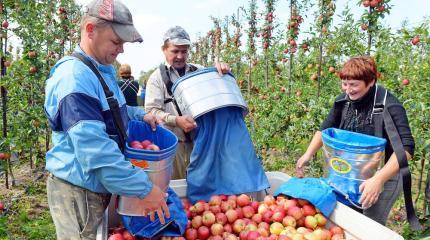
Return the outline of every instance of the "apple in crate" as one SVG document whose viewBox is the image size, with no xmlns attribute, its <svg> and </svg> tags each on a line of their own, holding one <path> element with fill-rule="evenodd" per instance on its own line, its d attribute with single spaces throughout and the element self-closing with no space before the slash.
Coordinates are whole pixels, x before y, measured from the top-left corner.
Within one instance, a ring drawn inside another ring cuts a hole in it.
<svg viewBox="0 0 430 240">
<path fill-rule="evenodd" d="M 160 151 L 160 149 L 157 145 L 153 144 L 149 144 L 145 149 L 145 150 Z"/>
<path fill-rule="evenodd" d="M 144 149 L 144 148 L 141 143 L 142 142 L 140 142 L 136 140 L 135 141 L 131 141 L 130 143 L 130 147 L 136 149 Z"/>
<path fill-rule="evenodd" d="M 145 150 L 150 144 L 151 144 L 153 143 L 149 140 L 145 140 L 141 142 L 141 144 Z"/>
</svg>

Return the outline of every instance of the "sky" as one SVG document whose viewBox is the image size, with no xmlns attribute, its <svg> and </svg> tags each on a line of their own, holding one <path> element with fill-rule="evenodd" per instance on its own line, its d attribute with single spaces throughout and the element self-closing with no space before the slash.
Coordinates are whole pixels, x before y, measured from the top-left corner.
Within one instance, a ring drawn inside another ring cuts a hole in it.
<svg viewBox="0 0 430 240">
<path fill-rule="evenodd" d="M 141 71 L 147 71 L 159 65 L 164 59 L 161 49 L 163 35 L 169 27 L 177 25 L 181 26 L 189 33 L 192 42 L 200 36 L 205 34 L 213 25 L 210 16 L 223 19 L 227 16 L 235 15 L 240 7 L 248 8 L 249 0 L 162 0 L 154 1 L 132 0 L 121 0 L 132 12 L 134 24 L 144 39 L 144 43 L 126 43 L 124 49 L 124 53 L 120 54 L 117 60 L 121 63 L 127 63 L 131 65 L 133 75 L 137 78 L 140 76 Z M 424 17 L 430 17 L 430 1 L 426 0 L 391 0 L 390 3 L 393 7 L 390 14 L 383 20 L 384 24 L 396 29 L 400 27 L 403 21 L 407 20 L 410 27 L 415 26 L 423 22 Z M 348 4 L 357 19 L 360 17 L 364 10 L 363 6 L 357 6 L 357 0 L 337 0 L 336 3 L 337 8 L 335 13 L 339 13 Z M 288 0 L 277 0 L 274 16 L 280 19 L 284 24 L 289 15 Z M 91 0 L 75 0 L 79 5 L 85 5 Z M 309 13 L 310 18 L 305 18 L 305 22 L 314 19 Z M 259 7 L 259 11 L 263 11 L 263 5 Z M 246 23 L 246 19 L 242 18 L 242 23 Z M 256 0 L 261 5 L 262 0 Z"/>
</svg>

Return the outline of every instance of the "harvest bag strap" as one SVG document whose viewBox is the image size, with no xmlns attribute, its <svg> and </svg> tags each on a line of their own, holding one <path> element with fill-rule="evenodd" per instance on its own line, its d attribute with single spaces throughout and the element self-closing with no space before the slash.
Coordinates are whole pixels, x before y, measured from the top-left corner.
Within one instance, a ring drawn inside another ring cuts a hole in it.
<svg viewBox="0 0 430 240">
<path fill-rule="evenodd" d="M 377 85 L 374 101 L 374 107 L 372 113 L 372 119 L 374 116 L 375 124 L 375 136 L 383 138 L 383 126 L 384 126 L 397 158 L 399 166 L 399 171 L 403 181 L 403 190 L 406 209 L 408 221 L 413 229 L 418 230 L 422 229 L 415 212 L 412 200 L 411 187 L 411 174 L 408 165 L 406 154 L 400 137 L 396 127 L 392 118 L 388 110 L 384 107 L 387 94 L 387 90 L 382 87 Z"/>
<path fill-rule="evenodd" d="M 169 99 L 165 99 L 164 104 L 166 104 L 170 102 L 173 102 L 177 111 L 180 117 L 181 115 L 182 117 L 182 113 L 176 100 L 174 99 L 172 91 L 173 82 L 172 82 L 166 65 L 161 63 L 159 67 L 162 79 L 166 87 L 166 89 L 169 95 Z M 187 142 L 191 142 L 191 137 L 189 133 L 184 132 L 185 136 Z M 190 72 L 193 72 L 197 70 L 196 66 L 190 64 L 189 67 Z"/>
<path fill-rule="evenodd" d="M 113 96 L 113 92 L 109 88 L 106 83 L 103 77 L 93 63 L 92 63 L 81 54 L 77 52 L 73 52 L 72 56 L 77 58 L 83 62 L 84 64 L 88 66 L 97 77 L 103 88 L 104 93 L 110 109 L 111 113 L 113 117 L 114 123 L 118 131 L 119 139 L 118 145 L 122 152 L 124 151 L 126 138 L 127 135 L 124 126 L 120 111 L 119 105 L 117 101 Z"/>
</svg>

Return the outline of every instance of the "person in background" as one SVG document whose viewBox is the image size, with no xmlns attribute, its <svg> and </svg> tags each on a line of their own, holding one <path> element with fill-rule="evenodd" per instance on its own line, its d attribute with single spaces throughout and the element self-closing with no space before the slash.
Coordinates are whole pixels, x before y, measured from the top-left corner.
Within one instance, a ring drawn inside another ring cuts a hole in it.
<svg viewBox="0 0 430 240">
<path fill-rule="evenodd" d="M 377 128 L 383 126 L 376 126 L 372 113 L 377 86 L 376 84 L 378 74 L 375 62 L 371 57 L 363 56 L 350 58 L 343 66 L 339 73 L 341 81 L 341 87 L 344 93 L 336 98 L 336 101 L 329 114 L 313 137 L 306 151 L 298 160 L 296 164 L 296 174 L 299 178 L 304 176 L 304 167 L 312 158 L 315 153 L 323 146 L 322 137 L 322 130 L 333 127 L 374 136 Z M 399 166 L 397 158 L 393 151 L 393 147 L 384 127 L 383 136 L 387 141 L 387 145 L 385 149 L 385 165 L 372 177 L 363 182 L 360 186 L 360 190 L 362 194 L 360 201 L 364 209 L 363 214 L 384 225 L 385 225 L 390 211 L 395 201 L 398 197 L 402 189 L 402 178 L 399 172 Z M 385 107 L 389 112 L 392 117 L 402 142 L 408 160 L 410 160 L 414 153 L 414 140 L 410 129 L 406 112 L 403 106 L 396 97 L 389 92 L 387 92 Z M 339 101 L 346 101 L 347 104 L 338 104 Z M 344 107 L 347 108 L 345 114 L 342 114 Z"/>
<path fill-rule="evenodd" d="M 50 211 L 56 230 L 57 239 L 96 239 L 96 233 L 112 194 L 141 198 L 145 205 L 145 215 L 149 214 L 153 221 L 155 213 L 164 223 L 164 215 L 169 218 L 170 214 L 165 201 L 166 194 L 154 184 L 143 169 L 133 167 L 131 163 L 125 159 L 118 145 L 118 133 L 102 86 L 94 72 L 77 57 L 67 56 L 58 61 L 51 70 L 49 78 L 46 83 L 44 108 L 52 133 L 52 147 L 46 154 L 46 168 L 49 173 L 47 181 L 47 192 Z M 123 52 L 124 42 L 142 42 L 141 36 L 134 27 L 130 10 L 118 0 L 109 1 L 93 0 L 86 8 L 81 20 L 81 37 L 79 45 L 75 49 L 75 53 L 91 62 L 104 78 L 107 85 L 120 107 L 122 121 L 126 125 L 128 119 L 143 120 L 155 128 L 156 118 L 150 114 L 145 114 L 142 108 L 127 106 L 123 95 L 116 82 L 116 73 L 113 64 L 118 55 Z"/>
<path fill-rule="evenodd" d="M 190 157 L 193 148 L 192 135 L 192 131 L 198 126 L 191 116 L 183 116 L 172 100 L 171 91 L 171 86 L 176 80 L 176 79 L 196 70 L 203 68 L 203 66 L 188 63 L 188 58 L 191 42 L 188 34 L 181 26 L 175 26 L 168 29 L 163 38 L 163 44 L 161 49 L 165 57 L 165 63 L 160 65 L 160 67 L 153 72 L 149 78 L 147 83 L 145 95 L 145 110 L 160 118 L 165 124 L 169 128 L 177 135 L 179 141 L 174 162 L 174 167 L 172 179 L 180 179 L 185 178 L 186 169 L 189 163 Z M 224 63 L 216 63 L 215 66 L 221 75 L 227 73 L 230 69 L 228 65 Z M 162 75 L 168 77 L 163 79 Z M 162 74 L 163 71 L 167 74 Z M 165 83 L 172 82 L 169 84 Z"/>
<path fill-rule="evenodd" d="M 134 80 L 134 78 L 131 74 L 131 69 L 130 65 L 126 64 L 121 64 L 121 65 L 119 69 L 120 81 L 119 79 L 118 84 L 125 97 L 127 106 L 138 106 L 138 97 L 137 95 L 139 91 L 139 84 L 138 82 Z"/>
</svg>

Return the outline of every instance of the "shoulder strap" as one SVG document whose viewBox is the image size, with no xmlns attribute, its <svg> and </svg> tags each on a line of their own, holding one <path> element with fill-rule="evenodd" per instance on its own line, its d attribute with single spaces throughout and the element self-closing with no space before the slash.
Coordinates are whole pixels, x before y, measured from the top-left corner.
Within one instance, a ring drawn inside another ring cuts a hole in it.
<svg viewBox="0 0 430 240">
<path fill-rule="evenodd" d="M 335 105 L 337 105 L 341 106 L 341 112 L 339 128 L 342 129 L 344 124 L 346 115 L 349 107 L 349 101 L 347 101 L 347 96 L 345 93 L 344 97 L 340 97 L 339 99 L 335 101 Z"/>
<path fill-rule="evenodd" d="M 403 188 L 405 204 L 407 215 L 407 217 L 411 227 L 416 230 L 422 230 L 422 227 L 419 222 L 415 212 L 412 200 L 411 187 L 411 174 L 408 167 L 408 163 L 405 151 L 398 132 L 393 120 L 388 110 L 386 108 L 383 112 L 383 116 L 385 127 L 387 134 L 397 158 L 400 170 L 400 175 L 403 181 Z"/>
<path fill-rule="evenodd" d="M 83 62 L 86 66 L 88 66 L 97 77 L 103 88 L 103 90 L 111 112 L 113 117 L 114 123 L 117 129 L 119 137 L 119 142 L 118 144 L 122 152 L 124 150 L 126 138 L 126 132 L 122 119 L 120 112 L 119 105 L 117 101 L 113 96 L 112 92 L 107 85 L 103 77 L 95 66 L 87 59 L 81 54 L 77 52 L 73 52 L 72 56 L 77 58 Z"/>
<path fill-rule="evenodd" d="M 375 130 L 375 136 L 382 138 L 385 136 L 383 136 L 384 122 L 383 113 L 385 106 L 387 95 L 387 90 L 381 86 L 377 85 L 376 86 L 374 100 L 373 107 L 371 115 L 371 122 L 373 121 L 374 122 Z"/>
<path fill-rule="evenodd" d="M 173 96 L 172 91 L 173 82 L 171 80 L 169 72 L 166 65 L 162 63 L 159 67 L 162 79 L 166 87 L 166 89 L 169 95 L 169 99 L 165 99 L 164 104 L 166 104 L 170 102 L 173 102 L 177 111 L 180 117 L 181 115 L 182 117 L 182 113 L 177 102 L 176 101 Z M 184 132 L 186 140 L 191 142 L 191 135 L 188 133 Z M 190 72 L 197 70 L 197 67 L 191 64 L 189 64 L 190 69 Z"/>
<path fill-rule="evenodd" d="M 404 147 L 397 129 L 393 120 L 388 110 L 385 106 L 388 93 L 386 89 L 381 86 L 377 85 L 376 86 L 374 101 L 371 119 L 373 119 L 375 126 L 375 136 L 383 138 L 383 129 L 385 128 L 387 134 L 398 162 L 399 166 L 400 175 L 403 181 L 403 190 L 406 209 L 407 215 L 408 220 L 412 228 L 418 230 L 422 229 L 415 212 L 412 200 L 411 187 L 411 174 L 409 170 L 408 163 Z"/>
</svg>

